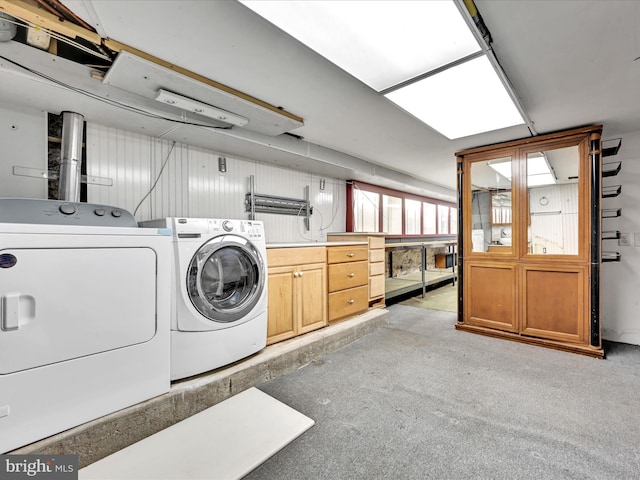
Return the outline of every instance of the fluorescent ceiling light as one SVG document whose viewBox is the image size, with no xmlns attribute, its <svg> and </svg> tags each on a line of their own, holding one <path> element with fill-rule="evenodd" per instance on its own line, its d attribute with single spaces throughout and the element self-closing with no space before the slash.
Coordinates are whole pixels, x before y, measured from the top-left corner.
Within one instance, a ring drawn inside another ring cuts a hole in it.
<svg viewBox="0 0 640 480">
<path fill-rule="evenodd" d="M 279 28 L 385 96 L 411 114 L 450 139 L 454 139 L 526 123 L 498 73 L 500 67 L 490 62 L 454 1 L 450 0 L 393 0 L 344 0 L 338 1 L 316 0 L 239 0 L 246 6 Z"/>
<path fill-rule="evenodd" d="M 246 125 L 249 121 L 247 118 L 183 96 L 160 88 L 157 93 L 155 100 L 159 101 L 166 104 L 186 110 L 226 123 L 240 127 Z"/>
<path fill-rule="evenodd" d="M 389 99 L 448 138 L 455 139 L 525 123 L 522 117 L 487 57 L 484 55 L 451 68 L 386 94 Z"/>
<path fill-rule="evenodd" d="M 383 90 L 480 51 L 480 47 L 453 1 L 449 0 L 409 1 L 400 0 L 388 1 L 343 0 L 339 1 L 313 0 L 302 1 L 240 0 L 244 5 L 377 91 Z"/>
</svg>

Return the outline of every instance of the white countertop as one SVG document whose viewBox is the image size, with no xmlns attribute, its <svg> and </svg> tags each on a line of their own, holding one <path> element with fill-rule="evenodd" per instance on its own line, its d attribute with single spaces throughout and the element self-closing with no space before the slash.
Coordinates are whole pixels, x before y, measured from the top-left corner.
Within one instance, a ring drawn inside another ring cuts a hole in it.
<svg viewBox="0 0 640 480">
<path fill-rule="evenodd" d="M 339 246 L 358 245 L 368 245 L 368 242 L 364 241 L 354 241 L 346 242 L 308 242 L 276 243 L 267 243 L 265 248 L 290 248 L 313 247 Z"/>
</svg>

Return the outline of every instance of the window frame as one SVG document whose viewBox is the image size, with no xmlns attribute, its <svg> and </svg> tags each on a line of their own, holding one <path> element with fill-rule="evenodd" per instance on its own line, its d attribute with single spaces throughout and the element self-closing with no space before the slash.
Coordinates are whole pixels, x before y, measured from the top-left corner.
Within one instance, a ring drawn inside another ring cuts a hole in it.
<svg viewBox="0 0 640 480">
<path fill-rule="evenodd" d="M 379 207 L 378 216 L 378 232 L 372 233 L 386 233 L 388 238 L 432 238 L 436 239 L 449 238 L 454 238 L 458 235 L 451 233 L 453 223 L 457 227 L 457 216 L 454 218 L 451 214 L 451 208 L 457 208 L 456 202 L 449 202 L 430 197 L 418 195 L 354 180 L 347 181 L 347 199 L 346 232 L 356 232 L 355 227 L 354 204 L 356 196 L 353 192 L 359 189 L 369 192 L 377 194 L 379 197 L 378 203 Z M 402 214 L 402 234 L 390 234 L 382 230 L 383 226 L 383 195 L 402 198 L 401 208 Z M 406 209 L 405 200 L 414 200 L 420 202 L 420 233 L 416 234 L 406 234 Z M 424 203 L 432 204 L 436 206 L 436 234 L 424 234 Z M 449 223 L 447 233 L 441 233 L 440 228 L 438 214 L 438 206 L 444 206 L 449 207 Z"/>
</svg>

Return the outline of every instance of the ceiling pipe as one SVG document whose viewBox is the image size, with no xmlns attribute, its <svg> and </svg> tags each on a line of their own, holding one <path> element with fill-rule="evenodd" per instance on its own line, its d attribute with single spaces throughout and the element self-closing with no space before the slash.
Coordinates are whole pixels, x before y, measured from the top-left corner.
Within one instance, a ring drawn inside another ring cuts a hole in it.
<svg viewBox="0 0 640 480">
<path fill-rule="evenodd" d="M 84 125 L 84 117 L 78 113 L 70 112 L 62 112 L 63 121 L 61 145 L 61 161 L 60 166 L 58 200 L 76 202 L 80 202 L 81 179 L 82 149 Z"/>
</svg>

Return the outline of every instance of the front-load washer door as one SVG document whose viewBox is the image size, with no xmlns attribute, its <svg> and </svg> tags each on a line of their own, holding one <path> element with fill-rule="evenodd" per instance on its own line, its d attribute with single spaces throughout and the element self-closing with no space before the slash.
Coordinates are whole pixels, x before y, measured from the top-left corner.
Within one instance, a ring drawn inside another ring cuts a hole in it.
<svg viewBox="0 0 640 480">
<path fill-rule="evenodd" d="M 266 272 L 263 258 L 254 244 L 247 239 L 236 235 L 221 235 L 210 240 L 201 247 L 192 258 L 187 273 L 187 293 L 191 302 L 198 312 L 210 321 L 230 324 L 234 322 L 238 324 L 248 320 L 251 312 L 262 299 L 265 286 L 265 278 Z"/>
</svg>

